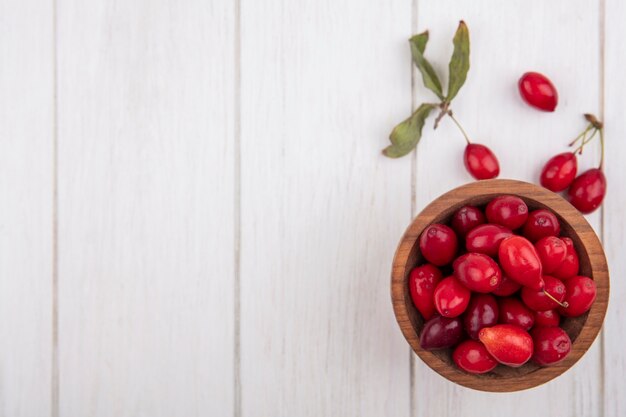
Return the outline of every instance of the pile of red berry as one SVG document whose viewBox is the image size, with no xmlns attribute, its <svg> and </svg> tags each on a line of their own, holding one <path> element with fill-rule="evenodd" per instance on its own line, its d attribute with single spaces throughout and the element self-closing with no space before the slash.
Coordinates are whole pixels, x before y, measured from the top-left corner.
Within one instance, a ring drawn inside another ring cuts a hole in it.
<svg viewBox="0 0 626 417">
<path fill-rule="evenodd" d="M 432 224 L 425 229 L 419 239 L 420 251 L 426 262 L 412 270 L 409 281 L 410 291 L 414 303 L 425 322 L 420 335 L 420 346 L 426 350 L 446 349 L 453 348 L 452 359 L 459 368 L 470 373 L 485 373 L 494 369 L 499 363 L 513 367 L 520 367 L 531 359 L 541 367 L 561 362 L 571 351 L 571 339 L 559 325 L 562 317 L 576 317 L 588 312 L 596 297 L 596 286 L 591 278 L 579 275 L 579 258 L 571 239 L 560 236 L 561 226 L 555 214 L 545 209 L 529 210 L 525 202 L 516 196 L 505 195 L 494 198 L 483 210 L 473 206 L 464 206 L 454 213 L 449 224 Z"/>
</svg>

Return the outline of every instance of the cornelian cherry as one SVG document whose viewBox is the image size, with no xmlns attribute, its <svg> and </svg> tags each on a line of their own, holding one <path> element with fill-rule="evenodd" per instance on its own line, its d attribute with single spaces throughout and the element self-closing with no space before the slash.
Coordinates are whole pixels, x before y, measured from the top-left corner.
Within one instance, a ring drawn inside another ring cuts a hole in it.
<svg viewBox="0 0 626 417">
<path fill-rule="evenodd" d="M 420 346 L 426 350 L 432 350 L 448 348 L 458 343 L 462 337 L 462 328 L 460 319 L 456 318 L 449 318 L 438 316 L 436 316 L 425 323 L 420 335 Z"/>
<path fill-rule="evenodd" d="M 607 184 L 606 179 L 601 169 L 595 168 L 586 171 L 577 177 L 570 186 L 568 193 L 568 197 L 571 204 L 584 214 L 590 213 L 596 210 L 601 204 L 605 196 Z"/>
<path fill-rule="evenodd" d="M 451 276 L 440 281 L 435 290 L 434 295 L 434 303 L 437 310 L 443 317 L 456 317 L 462 314 L 468 306 L 470 300 L 471 294 L 470 290 L 462 284 L 455 277 Z"/>
<path fill-rule="evenodd" d="M 566 247 L 566 254 L 565 258 L 558 268 L 551 273 L 555 277 L 564 280 L 572 277 L 578 274 L 579 268 L 579 258 L 574 246 L 573 242 L 570 238 L 564 237 L 560 239 L 562 240 Z"/>
<path fill-rule="evenodd" d="M 559 313 L 555 310 L 548 310 L 544 311 L 534 311 L 534 320 L 535 322 L 534 327 L 552 327 L 559 326 L 560 322 L 560 317 Z"/>
<path fill-rule="evenodd" d="M 559 192 L 565 190 L 574 181 L 577 171 L 577 159 L 574 153 L 570 152 L 565 152 L 552 157 L 546 164 L 541 172 L 540 181 L 542 186 L 554 192 Z"/>
<path fill-rule="evenodd" d="M 498 299 L 498 307 L 499 311 L 498 322 L 502 324 L 510 324 L 518 326 L 525 330 L 529 330 L 534 324 L 534 315 L 523 303 L 516 298 L 512 297 L 505 298 Z"/>
<path fill-rule="evenodd" d="M 490 223 L 494 223 L 505 227 L 511 230 L 514 230 L 524 225 L 528 217 L 528 208 L 525 202 L 518 197 L 509 195 L 503 195 L 495 198 L 488 203 L 485 212 L 487 218 Z"/>
<path fill-rule="evenodd" d="M 566 293 L 564 301 L 568 303 L 568 307 L 566 308 L 561 307 L 558 309 L 560 314 L 567 317 L 577 317 L 588 311 L 591 307 L 596 297 L 596 287 L 595 283 L 591 278 L 583 276 L 576 276 L 565 281 Z"/>
<path fill-rule="evenodd" d="M 502 273 L 496 262 L 491 258 L 485 255 L 477 253 L 468 253 L 457 258 L 453 263 L 454 275 L 463 285 L 473 291 L 481 293 L 487 293 L 492 291 L 497 288 L 501 280 Z"/>
<path fill-rule="evenodd" d="M 503 275 L 500 284 L 497 288 L 492 291 L 493 294 L 499 296 L 509 296 L 515 293 L 521 288 L 521 284 L 512 279 L 505 275 Z"/>
<path fill-rule="evenodd" d="M 521 293 L 521 297 L 524 303 L 531 309 L 537 311 L 544 311 L 554 309 L 559 307 L 559 303 L 564 301 L 566 294 L 566 288 L 563 282 L 551 276 L 545 275 L 544 274 L 543 279 L 545 286 L 543 290 L 537 291 L 527 287 L 522 288 Z M 552 298 L 547 295 L 548 293 Z"/>
<path fill-rule="evenodd" d="M 438 268 L 430 264 L 425 264 L 415 268 L 411 271 L 409 279 L 409 286 L 412 299 L 414 304 L 425 320 L 429 320 L 435 314 L 435 308 L 433 298 L 434 291 L 436 286 L 442 278 L 442 273 Z"/>
<path fill-rule="evenodd" d="M 457 236 L 451 228 L 442 224 L 432 224 L 425 229 L 421 234 L 419 244 L 422 255 L 431 263 L 437 266 L 442 266 L 451 262 L 457 251 L 458 245 Z"/>
<path fill-rule="evenodd" d="M 500 170 L 498 161 L 494 153 L 485 145 L 472 143 L 468 143 L 465 149 L 464 156 L 464 161 L 467 171 L 477 180 L 491 179 L 498 176 Z"/>
<path fill-rule="evenodd" d="M 479 333 L 479 339 L 484 345 L 489 353 L 500 363 L 513 367 L 517 367 L 521 366 L 531 358 L 533 351 L 533 341 L 530 335 L 523 329 L 516 325 L 504 324 L 500 324 L 495 326 L 483 328 Z"/>
<path fill-rule="evenodd" d="M 549 79 L 542 74 L 535 72 L 527 72 L 519 79 L 518 86 L 520 94 L 526 103 L 540 110 L 550 112 L 554 111 L 558 102 L 558 94 L 556 89 Z"/>
<path fill-rule="evenodd" d="M 475 252 L 484 254 L 490 256 L 496 256 L 498 252 L 499 246 L 502 240 L 513 235 L 512 231 L 502 226 L 494 224 L 484 224 L 476 227 L 469 232 L 466 237 L 466 247 L 469 252 Z"/>
<path fill-rule="evenodd" d="M 527 220 L 524 226 L 523 231 L 524 236 L 531 241 L 535 242 L 544 237 L 549 236 L 558 236 L 560 232 L 560 224 L 555 214 L 548 210 L 544 209 L 539 209 L 530 212 Z"/>
<path fill-rule="evenodd" d="M 542 266 L 538 255 L 532 243 L 523 237 L 515 235 L 503 240 L 499 249 L 499 259 L 501 267 L 506 275 L 520 284 L 535 290 L 540 290 L 544 288 L 544 283 L 542 277 Z"/>
<path fill-rule="evenodd" d="M 466 340 L 458 345 L 453 352 L 452 357 L 456 365 L 461 369 L 469 373 L 478 374 L 482 374 L 493 370 L 499 363 L 490 355 L 485 347 L 482 343 L 472 340 Z"/>
<path fill-rule="evenodd" d="M 530 333 L 533 339 L 534 351 L 532 358 L 537 364 L 544 366 L 556 364 L 564 359 L 568 355 L 571 350 L 571 340 L 565 331 L 558 327 L 540 327 L 532 330 Z"/>
<path fill-rule="evenodd" d="M 479 208 L 472 206 L 464 206 L 457 210 L 454 214 L 451 221 L 451 226 L 458 235 L 459 237 L 463 238 L 474 228 L 486 222 L 485 216 Z"/>
<path fill-rule="evenodd" d="M 463 324 L 466 332 L 470 338 L 477 340 L 479 331 L 483 328 L 492 326 L 498 323 L 498 318 L 499 314 L 498 305 L 495 298 L 491 295 L 487 294 L 474 294 L 471 298 L 470 302 L 463 316 Z"/>
<path fill-rule="evenodd" d="M 562 240 L 554 236 L 547 236 L 536 242 L 534 246 L 541 261 L 543 270 L 543 273 L 549 274 L 557 269 L 565 259 L 567 254 L 567 246 Z"/>
</svg>

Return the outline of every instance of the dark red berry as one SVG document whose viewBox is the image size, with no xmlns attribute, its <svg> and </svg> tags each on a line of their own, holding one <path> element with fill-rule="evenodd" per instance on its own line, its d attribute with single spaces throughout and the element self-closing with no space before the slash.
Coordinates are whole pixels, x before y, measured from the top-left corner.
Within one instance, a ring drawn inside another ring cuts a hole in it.
<svg viewBox="0 0 626 417">
<path fill-rule="evenodd" d="M 496 224 L 484 224 L 476 227 L 469 232 L 466 237 L 466 249 L 470 252 L 475 252 L 484 254 L 490 256 L 497 256 L 499 246 L 502 240 L 512 235 L 511 230 Z"/>
<path fill-rule="evenodd" d="M 572 277 L 578 274 L 579 268 L 579 258 L 574 246 L 573 242 L 570 238 L 565 237 L 561 238 L 566 247 L 567 252 L 565 258 L 558 268 L 551 273 L 555 277 L 561 279 L 567 279 Z"/>
<path fill-rule="evenodd" d="M 493 370 L 499 363 L 490 355 L 485 347 L 482 343 L 472 340 L 468 340 L 459 344 L 455 349 L 452 356 L 455 363 L 459 368 L 469 373 L 478 374 L 482 374 Z"/>
<path fill-rule="evenodd" d="M 485 216 L 479 208 L 472 206 L 464 206 L 455 212 L 450 223 L 452 227 L 459 237 L 463 238 L 474 228 L 486 222 Z"/>
<path fill-rule="evenodd" d="M 533 341 L 530 335 L 524 330 L 518 326 L 506 324 L 500 324 L 495 326 L 483 328 L 479 333 L 479 339 L 485 346 L 488 352 L 500 363 L 513 367 L 518 367 L 524 364 L 531 358 L 533 351 Z"/>
<path fill-rule="evenodd" d="M 464 157 L 465 166 L 469 173 L 475 178 L 479 180 L 490 179 L 497 177 L 499 174 L 499 164 L 497 159 L 493 152 L 487 147 L 483 145 L 471 143 L 466 146 Z"/>
<path fill-rule="evenodd" d="M 542 186 L 554 192 L 559 192 L 565 190 L 574 181 L 577 171 L 577 159 L 574 153 L 570 152 L 564 152 L 566 153 L 559 154 L 550 159 L 543 168 L 540 178 L 540 182 Z"/>
<path fill-rule="evenodd" d="M 496 300 L 492 295 L 486 294 L 474 294 L 471 298 L 470 302 L 463 316 L 463 323 L 466 333 L 473 339 L 477 340 L 479 331 L 485 327 L 490 327 L 497 324 L 499 312 Z"/>
<path fill-rule="evenodd" d="M 482 293 L 490 292 L 497 288 L 501 280 L 502 273 L 496 262 L 491 258 L 485 255 L 477 253 L 468 253 L 457 258 L 453 263 L 454 275 L 461 283 L 471 290 Z"/>
<path fill-rule="evenodd" d="M 505 298 L 498 299 L 498 310 L 499 308 L 498 322 L 502 324 L 510 324 L 518 326 L 525 330 L 529 330 L 534 324 L 534 315 L 523 303 L 516 298 L 510 297 Z"/>
<path fill-rule="evenodd" d="M 582 213 L 588 214 L 597 209 L 601 204 L 605 196 L 607 184 L 606 179 L 601 169 L 594 168 L 586 171 L 577 177 L 571 185 L 568 192 L 568 196 L 570 203 Z"/>
<path fill-rule="evenodd" d="M 499 296 L 509 296 L 515 293 L 521 288 L 521 284 L 513 280 L 505 275 L 503 275 L 500 285 L 492 291 L 493 294 Z"/>
<path fill-rule="evenodd" d="M 468 306 L 470 300 L 471 294 L 470 290 L 462 284 L 454 277 L 450 276 L 440 281 L 435 290 L 434 295 L 434 303 L 437 310 L 443 317 L 456 317 L 462 314 Z"/>
<path fill-rule="evenodd" d="M 426 321 L 432 318 L 435 312 L 434 300 L 433 299 L 434 291 L 436 286 L 442 278 L 441 271 L 436 267 L 430 264 L 426 264 L 417 267 L 411 271 L 409 279 L 409 284 L 411 296 L 414 304 Z"/>
<path fill-rule="evenodd" d="M 487 206 L 485 212 L 487 218 L 489 222 L 503 226 L 511 230 L 514 230 L 524 225 L 528 217 L 528 208 L 524 201 L 518 197 L 509 195 L 505 195 L 494 198 Z"/>
<path fill-rule="evenodd" d="M 421 253 L 427 261 L 437 266 L 442 266 L 451 262 L 456 254 L 458 245 L 457 236 L 451 228 L 442 224 L 432 224 L 425 229 L 421 234 L 419 243 Z"/>
<path fill-rule="evenodd" d="M 548 210 L 544 209 L 539 209 L 530 212 L 527 220 L 524 226 L 523 231 L 524 236 L 533 242 L 535 242 L 544 237 L 549 236 L 558 236 L 560 232 L 560 224 L 555 214 Z"/>
<path fill-rule="evenodd" d="M 542 277 L 542 264 L 532 243 L 523 237 L 514 235 L 503 240 L 499 249 L 499 258 L 500 264 L 505 274 L 510 278 L 522 285 L 537 290 L 543 289 L 544 285 Z"/>
<path fill-rule="evenodd" d="M 460 319 L 456 318 L 449 318 L 438 316 L 436 316 L 425 323 L 420 335 L 420 346 L 426 350 L 432 350 L 448 348 L 457 344 L 462 339 L 462 328 Z"/>
<path fill-rule="evenodd" d="M 537 291 L 527 287 L 523 287 L 521 291 L 521 297 L 526 306 L 535 311 L 544 311 L 554 309 L 560 305 L 547 296 L 546 293 L 550 294 L 554 298 L 562 303 L 566 295 L 566 288 L 563 282 L 551 276 L 544 275 L 543 279 L 545 286 L 543 290 Z"/>
<path fill-rule="evenodd" d="M 534 314 L 535 323 L 534 326 L 537 327 L 552 327 L 559 326 L 560 322 L 560 317 L 559 313 L 555 310 L 548 310 L 544 311 L 535 311 Z"/>
<path fill-rule="evenodd" d="M 596 297 L 596 287 L 595 283 L 591 278 L 583 276 L 576 276 L 565 281 L 566 293 L 564 301 L 568 303 L 568 307 L 566 308 L 561 307 L 558 309 L 560 314 L 567 317 L 576 317 L 582 315 L 590 309 Z"/>
<path fill-rule="evenodd" d="M 555 364 L 563 360 L 568 355 L 571 350 L 571 340 L 565 331 L 558 327 L 540 327 L 532 330 L 530 333 L 533 339 L 534 351 L 532 358 L 538 365 L 546 366 Z"/>
<path fill-rule="evenodd" d="M 555 110 L 558 102 L 558 94 L 556 89 L 547 77 L 537 72 L 528 72 L 523 74 L 518 83 L 519 92 L 525 102 L 530 105 L 540 110 L 551 112 Z"/>
<path fill-rule="evenodd" d="M 541 260 L 544 274 L 549 274 L 556 270 L 562 263 L 565 259 L 567 254 L 567 246 L 562 240 L 554 236 L 547 236 L 536 242 L 534 246 Z"/>
</svg>

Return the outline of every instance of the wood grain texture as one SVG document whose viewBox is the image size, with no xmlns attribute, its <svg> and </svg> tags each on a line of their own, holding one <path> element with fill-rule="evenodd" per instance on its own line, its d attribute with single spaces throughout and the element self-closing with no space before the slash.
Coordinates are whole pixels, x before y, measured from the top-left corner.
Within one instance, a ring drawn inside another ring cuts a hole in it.
<svg viewBox="0 0 626 417">
<path fill-rule="evenodd" d="M 430 29 L 430 41 L 425 53 L 440 73 L 445 74 L 452 49 L 451 39 L 459 19 L 465 19 L 469 27 L 472 45 L 471 65 L 466 84 L 460 92 L 452 107 L 458 118 L 475 141 L 490 146 L 499 157 L 502 169 L 500 177 L 536 182 L 542 165 L 551 155 L 564 151 L 566 143 L 584 127 L 583 112 L 598 112 L 600 107 L 599 16 L 599 1 L 552 1 L 504 2 L 443 0 L 437 2 L 417 1 L 417 31 Z M 570 370 L 557 379 L 536 389 L 505 395 L 482 393 L 455 386 L 439 377 L 416 359 L 413 396 L 415 416 L 447 415 L 486 416 L 543 414 L 566 415 L 596 415 L 601 408 L 602 388 L 600 341 L 597 341 L 586 355 Z M 434 133 L 428 123 L 416 159 L 416 208 L 417 212 L 440 194 L 471 180 L 461 163 L 464 141 L 452 123 L 446 119 Z M 541 71 L 550 77 L 560 91 L 560 102 L 555 113 L 538 112 L 524 104 L 517 93 L 517 79 L 528 70 Z M 596 147 L 590 147 L 580 165 L 581 170 L 592 166 L 598 162 Z M 416 104 L 433 99 L 416 80 Z M 600 213 L 586 217 L 597 232 L 600 228 Z M 555 403 L 552 398 L 571 398 L 571 401 Z M 435 401 L 418 401 L 422 397 L 435 398 Z"/>
<path fill-rule="evenodd" d="M 53 20 L 52 5 L 49 1 L 27 0 L 18 2 L 1 0 L 0 5 L 0 259 L 0 417 L 49 416 L 51 411 L 52 357 L 53 239 L 52 234 L 54 113 L 53 62 Z"/>
<path fill-rule="evenodd" d="M 613 0 L 607 0 L 605 14 L 605 47 L 603 55 L 605 66 L 605 122 L 606 152 L 605 170 L 609 188 L 603 207 L 605 219 L 603 228 L 606 252 L 612 272 L 617 278 L 613 281 L 612 294 L 604 330 L 604 382 L 605 390 L 603 402 L 604 415 L 608 417 L 618 417 L 626 415 L 626 399 L 624 395 L 624 387 L 626 383 L 626 329 L 625 325 L 626 309 L 624 302 L 626 298 L 626 283 L 624 276 L 626 269 L 626 219 L 624 215 L 626 204 L 626 188 L 623 183 L 626 176 L 626 165 L 624 161 L 626 154 L 626 121 L 624 117 L 624 97 L 626 97 L 626 79 L 624 75 L 624 67 L 626 63 L 626 54 L 622 44 L 626 34 L 626 28 L 623 23 L 626 12 L 626 3 Z"/>
<path fill-rule="evenodd" d="M 409 416 L 409 356 L 407 346 L 394 322 L 385 279 L 397 240 L 410 218 L 410 159 L 390 160 L 379 154 L 387 142 L 388 131 L 410 108 L 410 58 L 407 47 L 411 12 L 409 1 L 361 2 L 327 0 L 318 2 L 292 1 L 258 2 L 242 1 L 242 265 L 241 270 L 242 416 Z"/>
<path fill-rule="evenodd" d="M 190 416 L 229 415 L 233 414 L 234 316 L 234 190 L 233 175 L 234 19 L 233 2 L 126 1 L 122 2 L 59 0 L 58 5 L 59 117 L 59 202 L 60 416 Z"/>
<path fill-rule="evenodd" d="M 442 376 L 458 384 L 479 390 L 493 392 L 507 392 L 523 390 L 543 384 L 557 377 L 570 368 L 585 354 L 601 329 L 607 308 L 609 292 L 609 277 L 607 263 L 600 241 L 581 213 L 561 197 L 539 186 L 524 182 L 509 180 L 487 180 L 468 184 L 452 190 L 434 200 L 415 218 L 405 233 L 399 245 L 394 258 L 391 285 L 392 300 L 397 320 L 408 342 L 424 362 Z M 531 210 L 543 208 L 550 210 L 559 217 L 562 235 L 572 239 L 580 259 L 580 274 L 592 277 L 596 283 L 597 297 L 590 311 L 585 315 L 575 318 L 565 318 L 560 325 L 572 339 L 572 351 L 560 364 L 542 368 L 530 362 L 519 368 L 500 366 L 488 374 L 474 375 L 462 372 L 452 363 L 451 350 L 427 351 L 420 348 L 419 337 L 424 321 L 412 302 L 408 282 L 411 270 L 425 262 L 419 250 L 419 237 L 427 226 L 434 223 L 448 223 L 454 212 L 465 205 L 484 206 L 495 197 L 504 194 L 515 195 L 523 199 Z"/>
</svg>

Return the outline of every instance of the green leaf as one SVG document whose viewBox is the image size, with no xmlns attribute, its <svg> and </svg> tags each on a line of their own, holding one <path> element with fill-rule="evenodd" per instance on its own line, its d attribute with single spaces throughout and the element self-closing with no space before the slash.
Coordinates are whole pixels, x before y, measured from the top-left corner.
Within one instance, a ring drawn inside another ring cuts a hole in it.
<svg viewBox="0 0 626 417">
<path fill-rule="evenodd" d="M 399 124 L 394 128 L 390 135 L 390 140 L 392 144 L 383 150 L 383 154 L 391 158 L 398 158 L 406 155 L 412 151 L 416 146 L 421 138 L 423 127 L 426 119 L 432 110 L 438 107 L 436 104 L 423 103 L 410 117 Z"/>
<path fill-rule="evenodd" d="M 442 100 L 444 99 L 443 92 L 438 76 L 430 64 L 423 55 L 429 38 L 429 33 L 426 31 L 422 33 L 414 36 L 409 39 L 413 61 L 421 73 L 422 75 L 424 86 L 432 91 Z"/>
<path fill-rule="evenodd" d="M 448 91 L 446 101 L 450 102 L 457 94 L 465 82 L 470 65 L 470 42 L 468 29 L 466 25 L 463 21 L 460 21 L 458 28 L 453 39 L 454 49 L 449 65 L 449 76 Z"/>
</svg>

